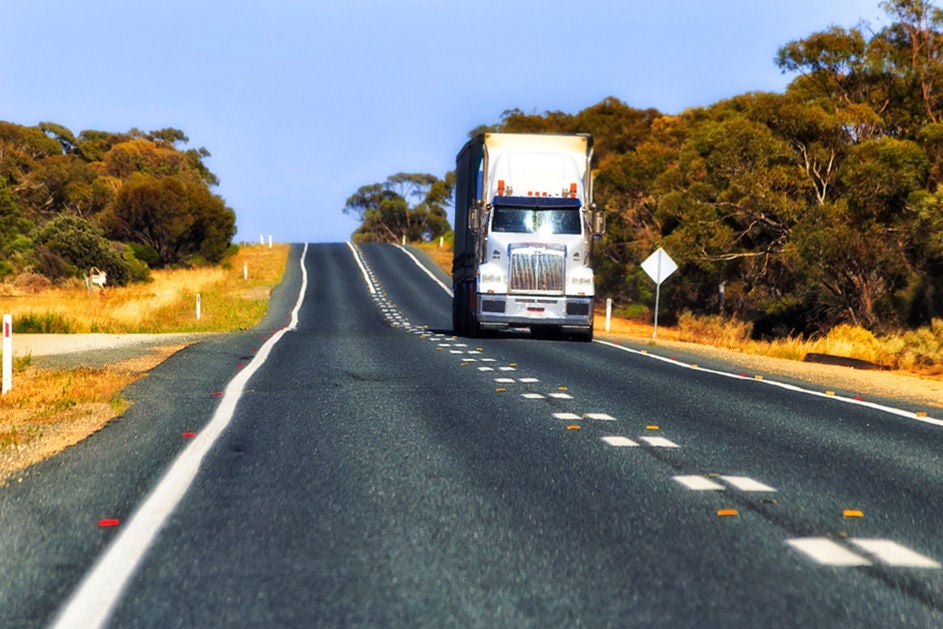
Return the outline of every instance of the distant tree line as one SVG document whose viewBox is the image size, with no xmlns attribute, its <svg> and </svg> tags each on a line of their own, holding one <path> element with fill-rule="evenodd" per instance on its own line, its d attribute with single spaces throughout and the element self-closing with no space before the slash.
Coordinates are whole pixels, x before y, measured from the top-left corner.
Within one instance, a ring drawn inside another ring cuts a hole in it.
<svg viewBox="0 0 943 629">
<path fill-rule="evenodd" d="M 44 122 L 32 127 L 0 121 L 0 280 L 21 273 L 41 274 L 53 280 L 84 276 L 93 265 L 108 274 L 109 285 L 146 279 L 149 269 L 165 266 L 220 262 L 229 248 L 235 231 L 235 214 L 212 189 L 219 181 L 205 165 L 206 149 L 181 149 L 189 140 L 182 131 L 170 128 L 145 133 L 135 129 L 125 133 L 82 131 L 78 136 L 59 124 Z"/>
<path fill-rule="evenodd" d="M 411 242 L 428 241 L 438 238 L 450 231 L 447 214 L 454 188 L 454 172 L 450 172 L 442 179 L 428 173 L 399 173 L 389 176 L 385 182 L 361 186 L 346 202 L 344 213 L 354 217 L 362 223 L 352 235 L 354 242 L 378 242 L 395 243 L 404 238 Z"/>
<path fill-rule="evenodd" d="M 844 322 L 882 333 L 921 326 L 943 316 L 943 98 L 943 13 L 928 0 L 890 0 L 880 3 L 891 24 L 874 33 L 864 25 L 849 29 L 832 27 L 781 47 L 775 59 L 782 72 L 796 75 L 784 93 L 749 93 L 673 116 L 651 109 L 634 109 L 611 97 L 574 115 L 561 112 L 528 114 L 516 109 L 505 112 L 499 124 L 472 131 L 537 132 L 590 132 L 595 138 L 595 201 L 608 212 L 608 231 L 596 249 L 597 289 L 623 304 L 652 305 L 654 287 L 639 264 L 661 245 L 681 267 L 661 288 L 666 317 L 686 310 L 698 314 L 720 314 L 752 323 L 755 337 L 818 334 Z"/>
</svg>

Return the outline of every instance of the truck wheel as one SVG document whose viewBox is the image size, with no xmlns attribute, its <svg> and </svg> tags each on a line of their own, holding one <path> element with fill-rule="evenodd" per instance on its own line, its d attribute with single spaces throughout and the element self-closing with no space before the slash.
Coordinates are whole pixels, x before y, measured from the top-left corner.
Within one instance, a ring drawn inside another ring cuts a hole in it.
<svg viewBox="0 0 943 629">
<path fill-rule="evenodd" d="M 467 333 L 468 337 L 472 338 L 476 338 L 482 336 L 482 330 L 475 313 L 469 311 L 468 315 L 469 321 Z"/>
<path fill-rule="evenodd" d="M 461 296 L 461 290 L 453 286 L 452 313 L 452 324 L 453 334 L 460 337 L 463 333 L 461 318 L 461 313 L 463 312 Z"/>
</svg>

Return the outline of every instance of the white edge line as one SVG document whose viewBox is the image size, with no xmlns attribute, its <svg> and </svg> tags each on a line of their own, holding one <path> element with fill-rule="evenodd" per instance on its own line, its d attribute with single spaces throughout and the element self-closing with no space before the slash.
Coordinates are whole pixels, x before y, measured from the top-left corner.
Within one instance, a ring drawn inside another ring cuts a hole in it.
<svg viewBox="0 0 943 629">
<path fill-rule="evenodd" d="M 205 456 L 231 421 L 237 404 L 249 379 L 265 362 L 276 343 L 290 330 L 295 330 L 307 286 L 307 274 L 304 263 L 308 246 L 306 242 L 301 256 L 302 286 L 295 306 L 292 311 L 290 326 L 279 330 L 264 343 L 252 361 L 231 380 L 225 389 L 222 400 L 211 420 L 198 435 L 177 457 L 156 486 L 134 513 L 118 535 L 85 576 L 64 607 L 60 609 L 52 626 L 59 628 L 86 627 L 101 627 L 108 621 L 128 583 L 167 520 L 191 485 Z"/>
<path fill-rule="evenodd" d="M 376 289 L 371 280 L 364 264 L 360 257 L 360 251 L 349 241 L 346 243 L 353 255 L 355 260 L 361 271 L 365 282 L 371 295 L 376 293 Z"/>
<path fill-rule="evenodd" d="M 401 245 L 394 245 L 412 259 L 414 263 L 430 277 L 451 297 L 453 296 L 453 291 L 437 277 L 424 265 L 407 249 Z"/>
<path fill-rule="evenodd" d="M 865 407 L 935 426 L 943 427 L 943 420 L 920 415 L 914 412 L 863 400 L 829 394 L 778 381 L 766 379 L 746 378 L 740 375 L 691 365 L 684 362 L 633 349 L 607 341 L 596 339 L 594 342 L 619 350 L 635 354 L 644 357 L 675 365 L 682 368 L 695 369 L 700 371 L 743 381 L 748 381 L 777 387 L 796 392 Z"/>
</svg>

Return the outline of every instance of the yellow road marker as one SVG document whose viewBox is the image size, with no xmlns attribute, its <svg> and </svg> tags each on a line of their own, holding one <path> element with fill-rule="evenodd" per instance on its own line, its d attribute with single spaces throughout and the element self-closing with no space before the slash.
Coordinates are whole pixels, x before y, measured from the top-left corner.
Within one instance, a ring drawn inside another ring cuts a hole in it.
<svg viewBox="0 0 943 629">
<path fill-rule="evenodd" d="M 830 396 L 835 396 L 835 393 L 836 392 L 828 390 L 830 391 L 825 391 L 825 395 Z"/>
<path fill-rule="evenodd" d="M 735 509 L 721 509 L 716 512 L 719 517 L 724 517 L 737 516 L 739 512 Z"/>
<path fill-rule="evenodd" d="M 557 387 L 557 390 L 562 391 L 567 391 L 568 389 L 568 387 L 566 386 L 562 386 L 562 385 Z"/>
<path fill-rule="evenodd" d="M 655 431 L 660 429 L 661 428 L 657 425 L 647 425 L 646 428 L 646 430 L 650 430 Z"/>
<path fill-rule="evenodd" d="M 757 380 L 763 380 L 763 376 L 761 375 L 756 375 L 753 377 Z"/>
<path fill-rule="evenodd" d="M 853 509 L 847 509 L 843 511 L 843 517 L 848 518 L 862 518 L 864 514 L 861 510 Z"/>
<path fill-rule="evenodd" d="M 581 428 L 581 426 L 573 424 L 574 425 L 568 425 L 566 429 L 569 431 L 576 430 L 580 430 Z"/>
<path fill-rule="evenodd" d="M 496 392 L 497 392 L 501 393 L 506 392 L 506 388 L 502 387 L 498 387 L 497 389 L 496 387 Z"/>
</svg>

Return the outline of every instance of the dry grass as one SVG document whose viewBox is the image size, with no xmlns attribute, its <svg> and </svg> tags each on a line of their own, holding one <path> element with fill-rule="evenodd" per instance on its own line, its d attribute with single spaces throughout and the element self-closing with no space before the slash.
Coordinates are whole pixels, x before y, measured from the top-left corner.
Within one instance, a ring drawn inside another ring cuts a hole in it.
<svg viewBox="0 0 943 629">
<path fill-rule="evenodd" d="M 106 289 L 105 294 L 89 294 L 83 285 L 61 287 L 28 294 L 9 286 L 3 286 L 0 309 L 18 320 L 46 323 L 76 332 L 139 333 L 216 332 L 246 329 L 258 322 L 265 313 L 271 289 L 281 281 L 287 261 L 288 245 L 272 247 L 244 246 L 230 262 L 221 267 L 155 272 L 149 284 Z M 187 344 L 166 344 L 136 358 L 101 369 L 50 370 L 37 368 L 29 357 L 15 357 L 15 387 L 0 399 L 0 482 L 8 480 L 13 474 L 78 442 L 98 430 L 128 407 L 128 403 L 121 395 L 121 390 Z M 196 293 L 201 293 L 201 320 L 195 320 Z M 243 279 L 244 265 L 248 265 L 248 279 Z"/>
<path fill-rule="evenodd" d="M 68 370 L 49 370 L 30 365 L 17 371 L 15 378 L 15 387 L 0 399 L 0 482 L 7 480 L 16 472 L 59 452 L 99 430 L 109 421 L 126 410 L 129 404 L 121 395 L 122 390 L 175 352 L 183 348 L 187 344 L 174 344 L 160 347 L 143 356 L 101 369 L 83 368 Z"/>
<path fill-rule="evenodd" d="M 438 241 L 427 243 L 412 243 L 417 247 L 421 249 L 429 255 L 436 264 L 446 271 L 451 277 L 452 269 L 452 248 L 450 244 L 446 243 L 440 248 Z"/>
<path fill-rule="evenodd" d="M 120 287 L 106 287 L 103 293 L 87 291 L 83 283 L 75 282 L 67 286 L 35 292 L 9 285 L 0 286 L 0 312 L 13 314 L 15 330 L 19 332 L 116 333 L 216 332 L 246 329 L 255 324 L 267 309 L 270 289 L 281 281 L 287 258 L 288 245 L 263 246 L 250 245 L 241 247 L 236 255 L 222 266 L 214 267 L 153 271 L 151 282 Z M 201 302 L 201 319 L 196 321 L 196 298 L 199 293 Z M 43 329 L 23 328 L 24 324 L 49 328 Z M 244 267 L 248 267 L 248 279 L 244 279 Z"/>
</svg>

